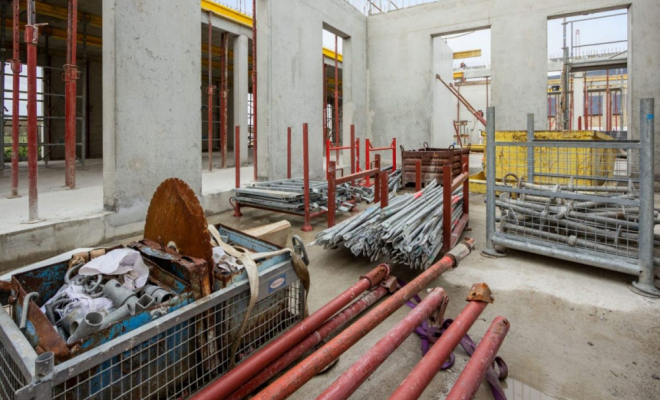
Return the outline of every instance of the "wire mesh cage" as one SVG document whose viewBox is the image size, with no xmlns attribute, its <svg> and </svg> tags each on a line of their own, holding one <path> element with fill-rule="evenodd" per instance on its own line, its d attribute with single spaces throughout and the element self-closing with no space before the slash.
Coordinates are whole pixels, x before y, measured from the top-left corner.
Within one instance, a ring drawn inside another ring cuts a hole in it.
<svg viewBox="0 0 660 400">
<path fill-rule="evenodd" d="M 37 352 L 12 319 L 10 310 L 0 309 L 0 399 L 16 399 L 51 398 L 61 400 L 101 399 L 105 400 L 135 398 L 176 399 L 189 397 L 226 372 L 234 365 L 304 318 L 305 290 L 293 266 L 291 256 L 287 252 L 260 264 L 258 297 L 236 351 L 232 352 L 237 333 L 246 315 L 250 298 L 250 288 L 246 277 L 238 277 L 226 287 L 90 350 L 58 364 L 46 376 L 39 376 L 36 368 Z M 248 248 L 255 246 L 261 250 L 275 246 L 244 235 L 240 243 Z M 238 239 L 241 233 L 229 232 Z"/>
</svg>

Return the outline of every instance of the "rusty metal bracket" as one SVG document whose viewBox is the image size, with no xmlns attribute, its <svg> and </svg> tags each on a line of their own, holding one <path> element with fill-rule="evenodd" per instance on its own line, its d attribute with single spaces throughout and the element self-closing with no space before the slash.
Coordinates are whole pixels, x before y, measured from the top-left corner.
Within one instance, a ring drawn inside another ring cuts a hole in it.
<svg viewBox="0 0 660 400">
<path fill-rule="evenodd" d="M 486 283 L 478 283 L 473 285 L 467 297 L 466 301 L 475 301 L 489 303 L 491 304 L 494 303 L 494 297 L 489 287 Z"/>
<path fill-rule="evenodd" d="M 400 287 L 398 280 L 395 276 L 390 275 L 387 279 L 382 282 L 381 282 L 380 286 L 386 289 L 387 289 L 390 294 L 395 293 Z"/>
<path fill-rule="evenodd" d="M 12 72 L 20 74 L 22 71 L 22 64 L 20 59 L 11 59 L 6 61 L 10 64 Z"/>
<path fill-rule="evenodd" d="M 80 71 L 78 69 L 77 65 L 71 64 L 66 64 L 62 67 L 64 68 L 64 73 L 62 74 L 62 78 L 64 82 L 71 82 L 79 80 L 81 75 Z"/>
<path fill-rule="evenodd" d="M 432 312 L 428 319 L 428 326 L 432 328 L 440 328 L 445 320 L 445 315 L 447 308 L 449 298 L 450 297 L 446 296 L 443 301 L 441 305 L 436 310 Z M 428 289 L 429 294 L 432 289 Z"/>
</svg>

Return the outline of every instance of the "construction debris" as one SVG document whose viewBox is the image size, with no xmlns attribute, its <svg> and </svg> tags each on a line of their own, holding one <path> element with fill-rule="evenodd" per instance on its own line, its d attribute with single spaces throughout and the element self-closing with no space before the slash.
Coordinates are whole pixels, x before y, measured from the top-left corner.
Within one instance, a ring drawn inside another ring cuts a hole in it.
<svg viewBox="0 0 660 400">
<path fill-rule="evenodd" d="M 438 256 L 443 246 L 443 188 L 434 180 L 421 192 L 393 197 L 388 207 L 382 209 L 378 206 L 372 206 L 360 214 L 317 234 L 316 240 L 309 245 L 318 245 L 326 248 L 335 248 L 343 243 L 356 256 L 365 256 L 374 261 L 383 256 L 388 256 L 392 263 L 404 264 L 416 269 L 427 269 Z M 452 229 L 463 214 L 463 192 L 461 187 L 452 194 Z"/>
</svg>

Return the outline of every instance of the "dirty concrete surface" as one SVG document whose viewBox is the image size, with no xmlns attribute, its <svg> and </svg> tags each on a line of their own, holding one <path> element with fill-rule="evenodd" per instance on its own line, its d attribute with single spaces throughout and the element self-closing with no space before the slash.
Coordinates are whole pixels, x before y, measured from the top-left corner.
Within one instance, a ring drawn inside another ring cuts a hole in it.
<svg viewBox="0 0 660 400">
<path fill-rule="evenodd" d="M 660 301 L 634 294 L 629 288 L 634 277 L 550 258 L 510 250 L 507 258 L 498 259 L 482 258 L 479 253 L 485 241 L 485 205 L 483 195 L 472 195 L 470 201 L 470 231 L 464 234 L 477 240 L 477 249 L 454 270 L 447 272 L 430 286 L 443 287 L 450 296 L 447 318 L 454 318 L 464 308 L 466 294 L 472 283 L 487 282 L 495 295 L 495 303 L 488 306 L 469 332 L 475 341 L 479 341 L 497 315 L 507 316 L 512 326 L 499 353 L 509 365 L 509 379 L 502 384 L 510 400 L 533 400 L 659 399 L 660 393 L 660 371 Z M 310 312 L 316 310 L 357 281 L 358 277 L 379 264 L 362 258 L 354 258 L 347 249 L 324 250 L 320 247 L 308 247 L 312 284 L 309 299 Z M 351 399 L 386 399 L 421 359 L 420 339 L 412 334 L 363 385 Z M 410 311 L 404 306 L 343 355 L 335 367 L 323 375 L 315 377 L 290 398 L 296 400 L 314 399 Z M 236 218 L 229 212 L 210 217 L 209 222 L 245 229 L 285 219 L 292 223 L 291 234 L 298 234 L 308 243 L 326 226 L 323 217 L 312 220 L 315 230 L 309 233 L 301 232 L 302 218 L 245 208 L 243 218 Z M 447 371 L 440 371 L 424 393 L 421 399 L 443 399 L 469 359 L 460 347 L 455 351 L 456 365 Z M 393 266 L 393 274 L 407 282 L 420 273 L 405 266 Z M 474 399 L 480 400 L 493 399 L 490 391 L 484 383 Z"/>
</svg>

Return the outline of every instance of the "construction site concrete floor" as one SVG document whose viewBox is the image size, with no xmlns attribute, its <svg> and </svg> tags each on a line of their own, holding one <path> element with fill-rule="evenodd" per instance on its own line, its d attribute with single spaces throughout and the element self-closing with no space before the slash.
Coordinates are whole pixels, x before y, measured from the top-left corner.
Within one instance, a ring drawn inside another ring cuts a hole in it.
<svg viewBox="0 0 660 400">
<path fill-rule="evenodd" d="M 486 282 L 494 294 L 496 303 L 489 305 L 469 332 L 473 339 L 480 340 L 491 322 L 498 314 L 507 317 L 511 323 L 511 329 L 499 353 L 509 365 L 509 378 L 503 384 L 510 400 L 564 399 L 579 400 L 628 399 L 657 399 L 660 392 L 660 301 L 635 294 L 628 288 L 634 277 L 591 267 L 521 252 L 509 251 L 508 257 L 500 259 L 487 259 L 478 254 L 485 241 L 485 207 L 483 195 L 472 195 L 470 202 L 470 223 L 472 231 L 465 234 L 477 240 L 478 248 L 455 269 L 444 274 L 430 286 L 444 288 L 451 297 L 446 318 L 454 318 L 464 308 L 467 292 L 473 283 Z M 307 247 L 311 260 L 310 271 L 312 284 L 309 296 L 310 311 L 316 310 L 357 281 L 360 277 L 378 264 L 363 258 L 354 258 L 348 249 L 323 250 L 319 247 Z M 352 399 L 383 399 L 388 397 L 421 359 L 420 339 L 412 334 L 389 358 L 353 395 Z M 367 351 L 411 310 L 404 306 L 342 356 L 336 366 L 323 375 L 317 376 L 290 398 L 300 400 L 315 398 Z M 305 233 L 301 232 L 302 218 L 244 208 L 244 216 L 240 219 L 227 212 L 210 218 L 210 222 L 244 229 L 286 219 L 292 223 L 291 233 L 299 235 L 308 243 L 326 224 L 322 217 L 314 220 L 315 232 Z M 424 393 L 422 399 L 443 399 L 469 359 L 460 347 L 455 351 L 456 365 L 447 371 L 440 371 Z M 420 273 L 405 266 L 393 266 L 393 275 L 410 282 Z M 476 399 L 493 399 L 485 383 L 479 390 Z"/>
</svg>

